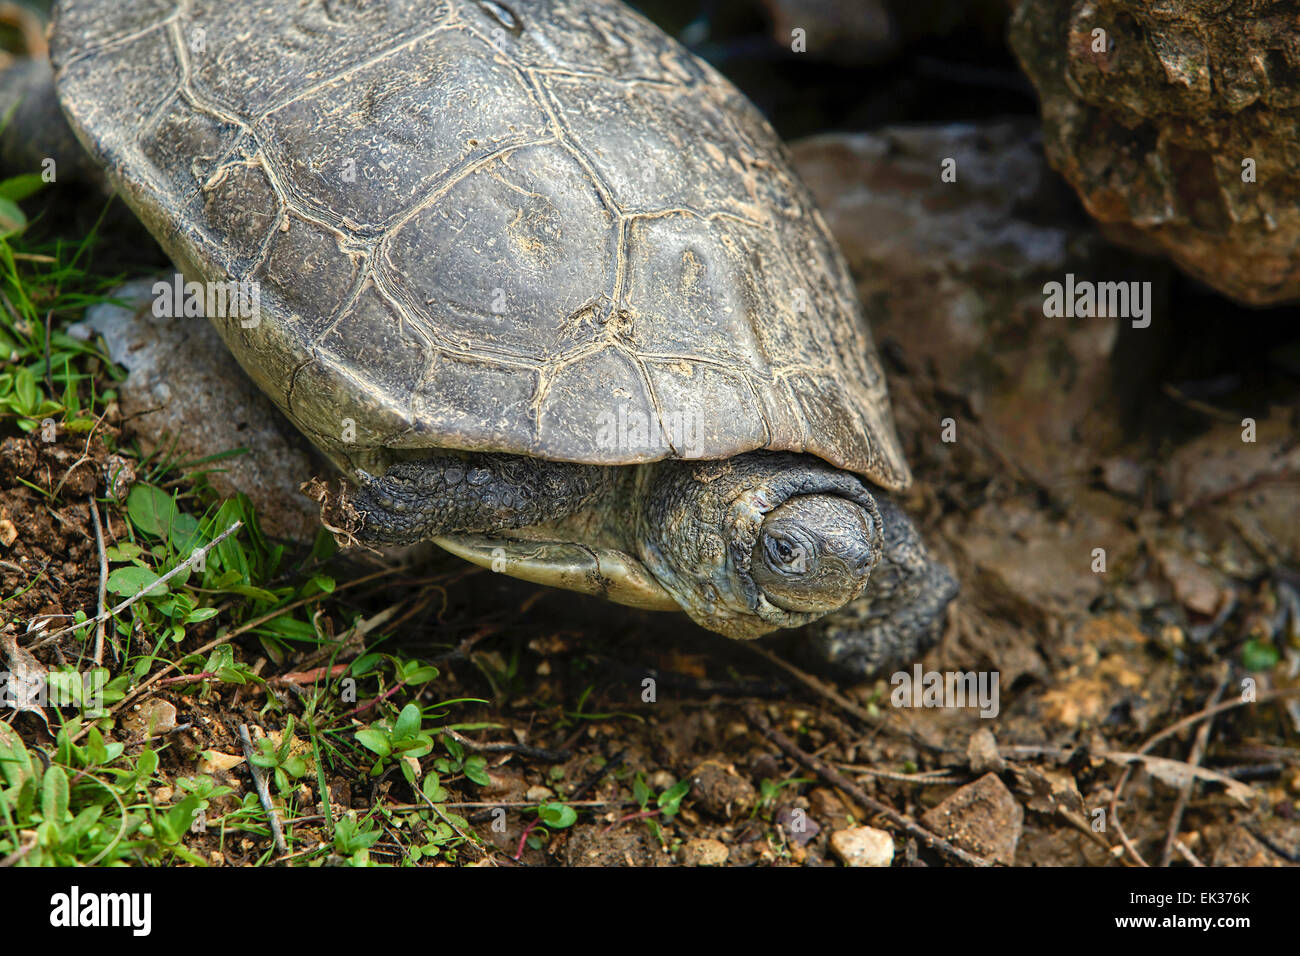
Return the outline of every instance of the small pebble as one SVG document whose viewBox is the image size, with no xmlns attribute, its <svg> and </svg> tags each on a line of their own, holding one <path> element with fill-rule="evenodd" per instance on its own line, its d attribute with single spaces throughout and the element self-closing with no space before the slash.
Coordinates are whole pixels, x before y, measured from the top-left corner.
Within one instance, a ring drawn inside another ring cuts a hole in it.
<svg viewBox="0 0 1300 956">
<path fill-rule="evenodd" d="M 682 864 L 690 866 L 719 866 L 725 864 L 729 856 L 729 850 L 727 846 L 718 840 L 710 838 L 697 838 L 689 840 L 682 848 Z"/>
<path fill-rule="evenodd" d="M 889 833 L 872 827 L 862 826 L 835 831 L 831 836 L 830 845 L 832 850 L 845 866 L 854 867 L 887 867 L 891 865 L 894 855 L 894 841 Z"/>
</svg>

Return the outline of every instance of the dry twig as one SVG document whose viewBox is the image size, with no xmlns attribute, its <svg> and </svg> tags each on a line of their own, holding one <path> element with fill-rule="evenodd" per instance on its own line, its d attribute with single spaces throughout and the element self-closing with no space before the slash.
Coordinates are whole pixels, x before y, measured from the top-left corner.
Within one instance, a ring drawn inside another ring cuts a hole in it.
<svg viewBox="0 0 1300 956">
<path fill-rule="evenodd" d="M 990 867 L 992 862 L 961 849 L 885 804 L 871 797 L 855 783 L 824 762 L 800 749 L 793 741 L 777 730 L 751 705 L 745 705 L 744 710 L 748 719 L 755 728 L 790 757 L 817 774 L 828 783 L 842 790 L 862 806 L 882 815 L 898 826 L 950 858 L 971 866 Z"/>
<path fill-rule="evenodd" d="M 147 585 L 113 608 L 86 620 L 51 633 L 41 640 L 31 645 L 32 649 L 42 646 L 64 635 L 93 624 L 99 624 L 114 617 L 122 611 L 134 604 L 150 591 L 166 583 L 204 558 L 209 551 L 218 545 L 242 526 L 242 521 L 236 520 L 227 529 L 206 545 L 195 549 L 185 560 L 154 582 Z"/>
<path fill-rule="evenodd" d="M 261 803 L 268 817 L 276 850 L 281 855 L 287 854 L 288 850 L 278 813 L 273 804 L 264 773 L 253 761 L 254 751 L 247 724 L 240 723 L 240 734 L 245 760 Z"/>
<path fill-rule="evenodd" d="M 99 560 L 100 579 L 99 577 L 94 652 L 94 662 L 97 667 L 102 665 L 104 634 L 104 618 L 107 590 L 108 564 L 104 542 L 103 530 L 94 496 L 90 495 L 87 500 L 93 523 Z"/>
</svg>

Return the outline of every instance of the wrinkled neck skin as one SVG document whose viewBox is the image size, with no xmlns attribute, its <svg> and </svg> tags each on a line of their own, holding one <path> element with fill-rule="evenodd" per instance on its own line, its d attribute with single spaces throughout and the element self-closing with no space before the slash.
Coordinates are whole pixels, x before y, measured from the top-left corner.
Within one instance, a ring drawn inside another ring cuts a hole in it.
<svg viewBox="0 0 1300 956">
<path fill-rule="evenodd" d="M 766 515 L 798 495 L 828 495 L 846 499 L 864 508 L 872 539 L 872 568 L 881 554 L 882 526 L 875 500 L 860 479 L 809 456 L 761 452 L 719 461 L 661 461 L 633 469 L 631 501 L 636 505 L 621 518 L 628 547 L 698 624 L 733 638 L 751 639 L 781 628 L 799 627 L 823 616 L 826 611 L 791 611 L 772 603 L 755 581 L 750 568 Z"/>
</svg>

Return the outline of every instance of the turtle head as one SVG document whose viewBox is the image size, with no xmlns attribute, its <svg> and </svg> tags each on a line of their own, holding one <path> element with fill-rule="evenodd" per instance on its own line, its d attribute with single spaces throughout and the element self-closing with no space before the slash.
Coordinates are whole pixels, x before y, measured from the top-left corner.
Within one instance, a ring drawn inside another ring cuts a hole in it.
<svg viewBox="0 0 1300 956">
<path fill-rule="evenodd" d="M 847 499 L 825 493 L 794 497 L 763 516 L 760 532 L 750 555 L 750 576 L 770 603 L 791 612 L 825 612 L 838 609 L 863 591 L 877 556 L 877 518 L 865 507 Z"/>
<path fill-rule="evenodd" d="M 881 515 L 872 496 L 858 478 L 809 457 L 785 454 L 755 453 L 720 462 L 662 462 L 645 468 L 637 533 L 641 560 L 661 585 L 699 624 L 732 637 L 752 638 L 779 628 L 801 626 L 849 603 L 863 592 L 882 551 Z"/>
</svg>

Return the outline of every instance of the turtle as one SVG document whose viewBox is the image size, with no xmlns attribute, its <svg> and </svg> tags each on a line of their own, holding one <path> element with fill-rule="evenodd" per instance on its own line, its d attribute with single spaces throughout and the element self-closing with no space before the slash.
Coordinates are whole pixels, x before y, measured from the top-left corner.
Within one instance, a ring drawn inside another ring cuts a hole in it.
<svg viewBox="0 0 1300 956">
<path fill-rule="evenodd" d="M 613 0 L 59 0 L 49 43 L 55 96 L 78 142 L 191 284 L 254 293 L 253 315 L 207 300 L 209 319 L 248 375 L 343 474 L 347 489 L 325 509 L 329 526 L 367 546 L 431 541 L 464 559 L 509 575 L 645 609 L 683 611 L 702 627 L 740 640 L 807 626 L 806 646 L 839 672 L 864 677 L 935 642 L 958 583 L 931 555 L 895 497 L 912 482 L 891 409 L 884 370 L 844 259 L 773 127 L 728 80 L 636 12 Z"/>
</svg>

